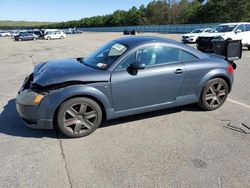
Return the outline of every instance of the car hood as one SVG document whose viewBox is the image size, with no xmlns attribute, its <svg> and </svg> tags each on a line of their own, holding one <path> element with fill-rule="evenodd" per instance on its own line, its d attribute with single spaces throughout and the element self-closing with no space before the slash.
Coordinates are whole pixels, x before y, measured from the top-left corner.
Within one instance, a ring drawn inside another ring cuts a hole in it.
<svg viewBox="0 0 250 188">
<path fill-rule="evenodd" d="M 204 33 L 200 34 L 200 37 L 218 37 L 226 35 L 228 33 Z"/>
<path fill-rule="evenodd" d="M 85 65 L 80 61 L 75 58 L 70 58 L 72 59 L 66 59 L 50 61 L 36 65 L 33 74 L 33 79 L 32 84 L 36 84 L 43 87 L 50 85 L 54 85 L 69 82 L 80 82 L 87 83 L 100 82 L 104 82 L 109 81 L 110 75 L 108 71 L 105 71 L 92 68 Z"/>
</svg>

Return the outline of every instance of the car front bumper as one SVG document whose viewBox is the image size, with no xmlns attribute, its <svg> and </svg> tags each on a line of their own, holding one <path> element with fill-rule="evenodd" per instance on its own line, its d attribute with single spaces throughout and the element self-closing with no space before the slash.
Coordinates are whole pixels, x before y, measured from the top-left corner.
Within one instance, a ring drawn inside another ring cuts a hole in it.
<svg viewBox="0 0 250 188">
<path fill-rule="evenodd" d="M 19 91 L 17 96 L 16 99 L 16 105 L 17 111 L 25 125 L 31 128 L 38 129 L 53 129 L 53 118 L 50 118 L 46 117 L 46 109 L 37 104 L 35 104 L 34 105 L 33 100 L 35 93 L 34 91 L 27 89 L 23 91 Z"/>
<path fill-rule="evenodd" d="M 187 43 L 192 43 L 196 42 L 196 39 L 194 38 L 182 38 L 182 40 L 181 38 L 182 42 Z"/>
</svg>

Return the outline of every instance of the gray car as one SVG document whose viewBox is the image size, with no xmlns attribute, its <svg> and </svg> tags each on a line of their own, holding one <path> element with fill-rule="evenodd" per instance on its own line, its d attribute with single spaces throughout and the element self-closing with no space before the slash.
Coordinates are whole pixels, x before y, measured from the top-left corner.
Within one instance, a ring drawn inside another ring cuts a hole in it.
<svg viewBox="0 0 250 188">
<path fill-rule="evenodd" d="M 80 137 L 88 135 L 98 128 L 102 121 L 108 120 L 124 116 L 142 113 L 194 103 L 198 103 L 204 110 L 214 110 L 220 107 L 225 101 L 229 92 L 231 91 L 233 80 L 233 68 L 229 62 L 225 61 L 222 56 L 210 55 L 201 52 L 187 45 L 169 39 L 156 37 L 134 36 L 117 39 L 110 42 L 85 58 L 76 58 L 50 61 L 38 64 L 31 75 L 27 77 L 18 93 L 16 100 L 16 104 L 19 114 L 25 123 L 30 127 L 44 129 L 52 129 L 56 127 L 64 134 L 70 137 Z"/>
</svg>

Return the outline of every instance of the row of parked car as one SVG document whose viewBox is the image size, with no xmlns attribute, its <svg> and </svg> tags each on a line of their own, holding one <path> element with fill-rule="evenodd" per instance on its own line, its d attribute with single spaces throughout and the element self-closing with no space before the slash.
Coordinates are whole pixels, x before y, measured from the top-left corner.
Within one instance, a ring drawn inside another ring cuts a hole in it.
<svg viewBox="0 0 250 188">
<path fill-rule="evenodd" d="M 21 41 L 32 40 L 43 39 L 47 40 L 56 39 L 62 39 L 66 37 L 66 35 L 63 31 L 55 29 L 48 29 L 46 30 L 25 30 L 19 31 L 16 33 L 14 33 L 10 36 L 16 41 Z"/>
<path fill-rule="evenodd" d="M 62 39 L 66 37 L 67 35 L 65 34 L 78 34 L 82 33 L 82 31 L 74 29 L 66 29 L 62 30 L 54 29 L 45 29 L 37 30 L 39 29 L 35 29 L 33 30 L 20 30 L 4 31 L 0 31 L 0 36 L 3 37 L 10 37 L 15 40 L 18 41 L 34 40 L 41 39 L 49 40 L 54 39 Z"/>
<path fill-rule="evenodd" d="M 218 25 L 215 29 L 209 28 L 197 29 L 193 31 L 190 33 L 184 34 L 181 39 L 183 43 L 197 43 L 201 37 L 204 40 L 214 40 L 212 39 L 221 40 L 240 40 L 243 46 L 247 47 L 250 51 L 250 23 L 246 22 L 241 22 L 237 23 L 230 23 L 222 24 Z"/>
</svg>

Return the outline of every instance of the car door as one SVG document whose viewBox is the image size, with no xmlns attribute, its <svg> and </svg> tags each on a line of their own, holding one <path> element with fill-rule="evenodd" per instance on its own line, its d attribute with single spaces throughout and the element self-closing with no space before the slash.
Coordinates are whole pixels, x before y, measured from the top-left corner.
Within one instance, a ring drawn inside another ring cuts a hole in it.
<svg viewBox="0 0 250 188">
<path fill-rule="evenodd" d="M 182 85 L 184 77 L 184 69 L 183 64 L 181 61 L 181 50 L 179 49 L 166 46 L 162 45 L 152 45 L 139 49 L 135 52 L 130 53 L 116 68 L 112 73 L 111 78 L 112 95 L 113 107 L 115 111 L 119 111 L 137 108 L 165 103 L 175 101 L 177 95 Z M 145 63 L 145 69 L 141 70 L 138 70 L 136 74 L 132 73 L 128 71 L 128 67 L 135 62 Z"/>
</svg>

